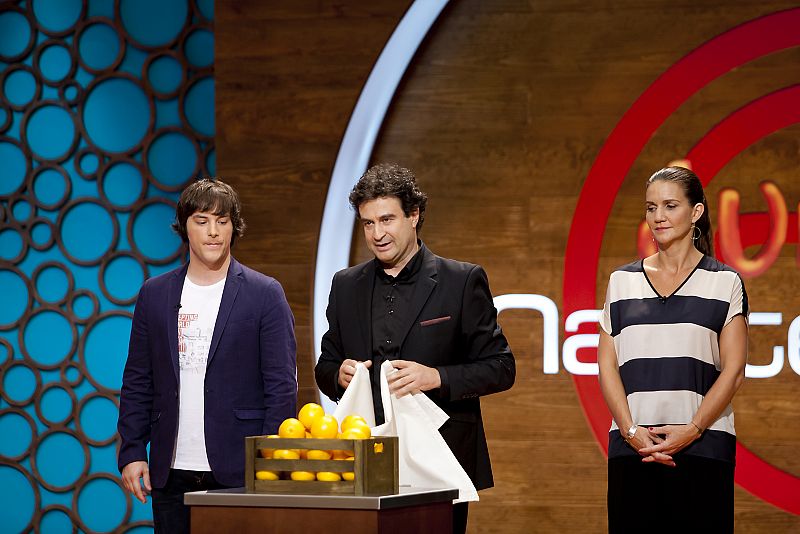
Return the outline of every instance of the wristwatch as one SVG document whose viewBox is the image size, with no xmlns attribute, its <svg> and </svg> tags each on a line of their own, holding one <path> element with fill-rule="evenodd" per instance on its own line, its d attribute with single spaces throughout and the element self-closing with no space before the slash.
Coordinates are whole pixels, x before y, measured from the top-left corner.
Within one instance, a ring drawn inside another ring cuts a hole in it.
<svg viewBox="0 0 800 534">
<path fill-rule="evenodd" d="M 631 425 L 631 426 L 626 432 L 624 437 L 625 441 L 628 441 L 632 440 L 635 436 L 638 427 L 635 423 Z"/>
</svg>

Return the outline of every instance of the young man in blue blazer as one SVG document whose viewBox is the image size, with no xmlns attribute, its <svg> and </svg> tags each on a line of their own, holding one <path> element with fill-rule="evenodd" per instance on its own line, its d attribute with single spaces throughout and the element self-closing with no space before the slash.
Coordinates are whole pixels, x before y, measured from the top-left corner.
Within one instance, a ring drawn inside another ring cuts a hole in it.
<svg viewBox="0 0 800 534">
<path fill-rule="evenodd" d="M 282 420 L 295 414 L 297 389 L 294 320 L 280 283 L 245 266 L 231 257 L 231 248 L 245 228 L 238 193 L 220 180 L 203 179 L 192 184 L 183 192 L 177 205 L 174 228 L 188 246 L 189 262 L 175 270 L 147 280 L 140 291 L 134 313 L 128 357 L 123 376 L 118 427 L 121 443 L 118 460 L 124 486 L 144 503 L 146 493 L 151 492 L 155 532 L 189 532 L 189 509 L 183 503 L 184 492 L 244 485 L 244 436 L 275 433 Z M 150 444 L 149 462 L 146 448 Z"/>
</svg>

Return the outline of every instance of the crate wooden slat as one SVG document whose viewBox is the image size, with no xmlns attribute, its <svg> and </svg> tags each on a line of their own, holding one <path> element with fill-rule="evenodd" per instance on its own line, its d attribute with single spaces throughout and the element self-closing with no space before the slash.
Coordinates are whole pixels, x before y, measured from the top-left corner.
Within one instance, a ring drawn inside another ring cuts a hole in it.
<svg viewBox="0 0 800 534">
<path fill-rule="evenodd" d="M 374 437 L 362 440 L 290 438 L 268 438 L 264 436 L 245 437 L 246 470 L 245 475 L 245 488 L 249 492 L 287 494 L 336 495 L 390 495 L 399 493 L 399 462 L 397 437 Z M 354 460 L 312 460 L 304 459 L 292 460 L 268 459 L 260 457 L 259 449 L 353 450 Z M 256 480 L 255 473 L 262 470 L 281 472 L 301 471 L 318 472 L 323 471 L 340 473 L 353 472 L 355 476 L 354 481 L 325 482 L 321 481 L 267 480 Z"/>
</svg>

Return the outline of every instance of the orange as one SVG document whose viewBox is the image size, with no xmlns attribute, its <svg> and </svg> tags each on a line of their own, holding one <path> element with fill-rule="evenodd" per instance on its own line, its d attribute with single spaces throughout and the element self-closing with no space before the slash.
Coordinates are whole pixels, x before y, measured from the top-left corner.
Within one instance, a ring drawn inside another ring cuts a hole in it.
<svg viewBox="0 0 800 534">
<path fill-rule="evenodd" d="M 306 403 L 300 410 L 297 417 L 307 430 L 310 430 L 313 424 L 316 419 L 325 415 L 324 409 L 319 404 L 313 403 Z"/>
<path fill-rule="evenodd" d="M 280 424 L 278 435 L 282 438 L 305 438 L 305 428 L 299 420 L 294 418 L 288 418 Z"/>
<path fill-rule="evenodd" d="M 341 480 L 341 477 L 339 473 L 331 472 L 318 472 L 316 476 L 317 480 L 322 481 L 333 482 L 337 482 Z"/>
<path fill-rule="evenodd" d="M 278 480 L 279 478 L 278 474 L 274 472 L 270 471 L 257 471 L 255 476 L 257 480 Z"/>
<path fill-rule="evenodd" d="M 355 475 L 354 477 L 354 472 L 343 472 L 342 474 L 342 478 L 346 481 L 354 481 Z"/>
<path fill-rule="evenodd" d="M 278 459 L 295 460 L 300 459 L 300 455 L 297 450 L 287 449 L 278 449 L 274 451 L 273 456 L 274 459 Z"/>
<path fill-rule="evenodd" d="M 333 416 L 325 414 L 314 421 L 311 429 L 311 433 L 314 438 L 321 439 L 333 439 L 337 437 L 338 431 L 338 422 Z"/>
<path fill-rule="evenodd" d="M 331 459 L 332 454 L 328 451 L 322 450 L 309 450 L 307 453 L 307 459 L 312 460 L 327 460 Z"/>
<path fill-rule="evenodd" d="M 366 439 L 370 437 L 370 431 L 369 427 L 362 427 L 358 426 L 356 427 L 352 427 L 346 431 L 341 434 L 341 439 Z"/>
<path fill-rule="evenodd" d="M 345 433 L 353 429 L 359 429 L 365 434 L 364 438 L 368 438 L 371 437 L 371 430 L 367 423 L 362 420 L 356 419 L 349 422 L 349 426 L 343 427 L 342 431 Z"/>
<path fill-rule="evenodd" d="M 334 450 L 333 449 L 332 454 L 334 460 L 344 460 L 349 456 L 351 455 L 347 454 L 348 451 L 340 450 Z"/>
<path fill-rule="evenodd" d="M 262 457 L 268 459 L 273 457 L 273 455 L 274 449 L 268 448 L 263 448 L 259 449 L 260 452 Z M 271 439 L 278 438 L 280 437 L 277 435 L 268 435 L 267 438 Z"/>
<path fill-rule="evenodd" d="M 290 476 L 292 480 L 299 481 L 312 481 L 316 479 L 316 476 L 314 472 L 300 471 L 293 471 Z"/>
<path fill-rule="evenodd" d="M 359 421 L 365 425 L 367 425 L 366 420 L 362 416 L 358 415 L 349 415 L 344 418 L 341 424 L 341 429 L 343 432 L 345 431 L 358 421 Z"/>
</svg>

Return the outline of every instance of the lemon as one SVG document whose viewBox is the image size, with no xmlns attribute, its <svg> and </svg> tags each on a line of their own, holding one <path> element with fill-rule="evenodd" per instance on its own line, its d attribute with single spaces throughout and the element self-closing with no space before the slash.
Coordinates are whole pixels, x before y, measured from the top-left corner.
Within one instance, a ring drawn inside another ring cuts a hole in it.
<svg viewBox="0 0 800 534">
<path fill-rule="evenodd" d="M 332 455 L 329 451 L 321 450 L 309 450 L 307 453 L 307 459 L 312 460 L 327 460 L 331 459 Z"/>
<path fill-rule="evenodd" d="M 291 472 L 291 479 L 297 481 L 312 481 L 316 479 L 316 476 L 314 472 L 300 471 Z"/>
<path fill-rule="evenodd" d="M 322 481 L 333 482 L 337 482 L 341 480 L 341 477 L 339 473 L 331 472 L 318 472 L 316 476 L 317 480 Z"/>
<path fill-rule="evenodd" d="M 295 460 L 300 459 L 300 453 L 295 449 L 278 449 L 273 452 L 273 458 L 278 459 Z"/>
<path fill-rule="evenodd" d="M 271 471 L 267 471 L 261 470 L 263 471 L 257 471 L 255 476 L 257 480 L 269 480 L 271 481 L 280 479 L 277 473 Z"/>
<path fill-rule="evenodd" d="M 343 473 L 342 474 L 342 478 L 346 481 L 354 481 L 355 477 L 354 472 L 345 472 Z"/>
</svg>

